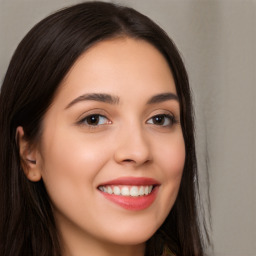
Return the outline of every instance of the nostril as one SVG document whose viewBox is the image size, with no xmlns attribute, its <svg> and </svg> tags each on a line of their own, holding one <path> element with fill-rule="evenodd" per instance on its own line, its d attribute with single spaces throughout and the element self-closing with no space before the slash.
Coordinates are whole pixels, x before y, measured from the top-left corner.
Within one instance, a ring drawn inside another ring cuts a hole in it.
<svg viewBox="0 0 256 256">
<path fill-rule="evenodd" d="M 125 159 L 124 162 L 133 162 L 133 160 L 129 159 Z"/>
</svg>

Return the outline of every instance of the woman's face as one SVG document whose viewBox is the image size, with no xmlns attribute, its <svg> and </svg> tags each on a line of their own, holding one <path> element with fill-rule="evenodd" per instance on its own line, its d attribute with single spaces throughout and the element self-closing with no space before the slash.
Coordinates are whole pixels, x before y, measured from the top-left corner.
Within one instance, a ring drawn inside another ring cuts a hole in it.
<svg viewBox="0 0 256 256">
<path fill-rule="evenodd" d="M 183 170 L 185 155 L 185 150 L 183 136 L 179 121 L 180 115 L 180 110 L 174 82 L 171 72 L 165 59 L 152 45 L 144 41 L 127 38 L 120 38 L 100 42 L 85 52 L 74 65 L 60 86 L 53 101 L 43 120 L 43 131 L 36 161 L 52 203 L 57 225 L 64 241 L 71 247 L 75 245 L 79 239 L 83 242 L 128 245 L 142 244 L 153 235 L 163 222 L 169 213 L 175 201 L 178 192 Z"/>
</svg>

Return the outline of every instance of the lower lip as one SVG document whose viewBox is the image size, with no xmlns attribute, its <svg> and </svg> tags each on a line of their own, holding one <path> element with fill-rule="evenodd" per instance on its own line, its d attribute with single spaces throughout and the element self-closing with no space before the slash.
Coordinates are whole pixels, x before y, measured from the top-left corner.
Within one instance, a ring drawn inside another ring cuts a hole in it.
<svg viewBox="0 0 256 256">
<path fill-rule="evenodd" d="M 107 199 L 120 206 L 125 209 L 135 211 L 143 210 L 147 208 L 153 203 L 156 198 L 158 190 L 158 186 L 154 188 L 150 194 L 143 196 L 134 197 L 130 196 L 125 196 L 110 194 L 100 191 L 103 196 Z"/>
</svg>

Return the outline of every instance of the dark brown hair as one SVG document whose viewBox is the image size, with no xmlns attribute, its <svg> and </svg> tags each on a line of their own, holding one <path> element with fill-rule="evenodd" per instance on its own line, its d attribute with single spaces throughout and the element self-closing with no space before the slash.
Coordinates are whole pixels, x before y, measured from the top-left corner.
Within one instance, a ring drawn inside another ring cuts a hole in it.
<svg viewBox="0 0 256 256">
<path fill-rule="evenodd" d="M 147 243 L 145 255 L 149 256 L 158 255 L 164 255 L 203 256 L 204 252 L 196 205 L 197 179 L 197 170 L 195 150 L 192 103 L 188 79 L 183 62 L 174 44 L 164 31 L 147 17 L 132 9 L 102 2 L 86 2 L 61 10 L 39 22 L 25 37 L 18 46 L 11 61 L 1 89 L 0 100 L 0 256 L 22 255 L 39 256 L 57 256 L 61 255 L 58 235 L 49 198 L 44 186 L 43 180 L 35 183 L 29 181 L 24 174 L 20 162 L 19 152 L 15 139 L 16 128 L 20 125 L 24 128 L 26 139 L 32 142 L 36 141 L 41 131 L 41 122 L 54 97 L 57 88 L 78 57 L 91 46 L 100 41 L 120 36 L 142 39 L 152 44 L 161 52 L 168 62 L 174 78 L 181 109 L 181 124 L 185 143 L 186 153 L 185 165 L 179 193 L 173 208 L 164 223 L 155 234 Z"/>
</svg>

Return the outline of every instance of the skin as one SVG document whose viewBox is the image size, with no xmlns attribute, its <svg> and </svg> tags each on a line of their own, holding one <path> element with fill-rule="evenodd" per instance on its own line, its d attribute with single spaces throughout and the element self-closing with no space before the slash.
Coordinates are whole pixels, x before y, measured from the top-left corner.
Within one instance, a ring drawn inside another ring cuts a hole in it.
<svg viewBox="0 0 256 256">
<path fill-rule="evenodd" d="M 146 104 L 153 96 L 164 93 L 176 94 L 175 84 L 169 66 L 160 52 L 147 42 L 124 37 L 104 41 L 95 45 L 88 50 L 78 59 L 57 90 L 53 103 L 47 112 L 43 120 L 43 131 L 39 144 L 32 148 L 25 140 L 22 126 L 17 129 L 19 139 L 21 156 L 27 162 L 26 175 L 32 181 L 37 181 L 42 178 L 51 199 L 55 216 L 61 239 L 64 256 L 78 256 L 93 255 L 97 256 L 116 255 L 127 255 L 140 256 L 144 254 L 145 246 L 145 241 L 151 237 L 161 225 L 169 213 L 175 201 L 179 189 L 185 158 L 185 147 L 181 127 L 179 123 L 180 110 L 178 100 L 170 99 L 151 104 Z M 147 177 L 156 179 L 160 184 L 156 198 L 152 205 L 143 210 L 134 211 L 128 210 L 106 199 L 98 189 L 99 184 L 121 177 Z M 103 93 L 118 97 L 119 101 L 112 104 L 95 100 L 73 101 L 80 96 L 89 93 Z M 87 117 L 93 114 L 102 115 L 100 122 L 89 126 Z M 163 117 L 164 123 L 155 123 L 154 115 L 173 115 L 177 122 L 172 122 L 173 118 Z M 36 160 L 36 164 L 27 160 Z"/>
</svg>

